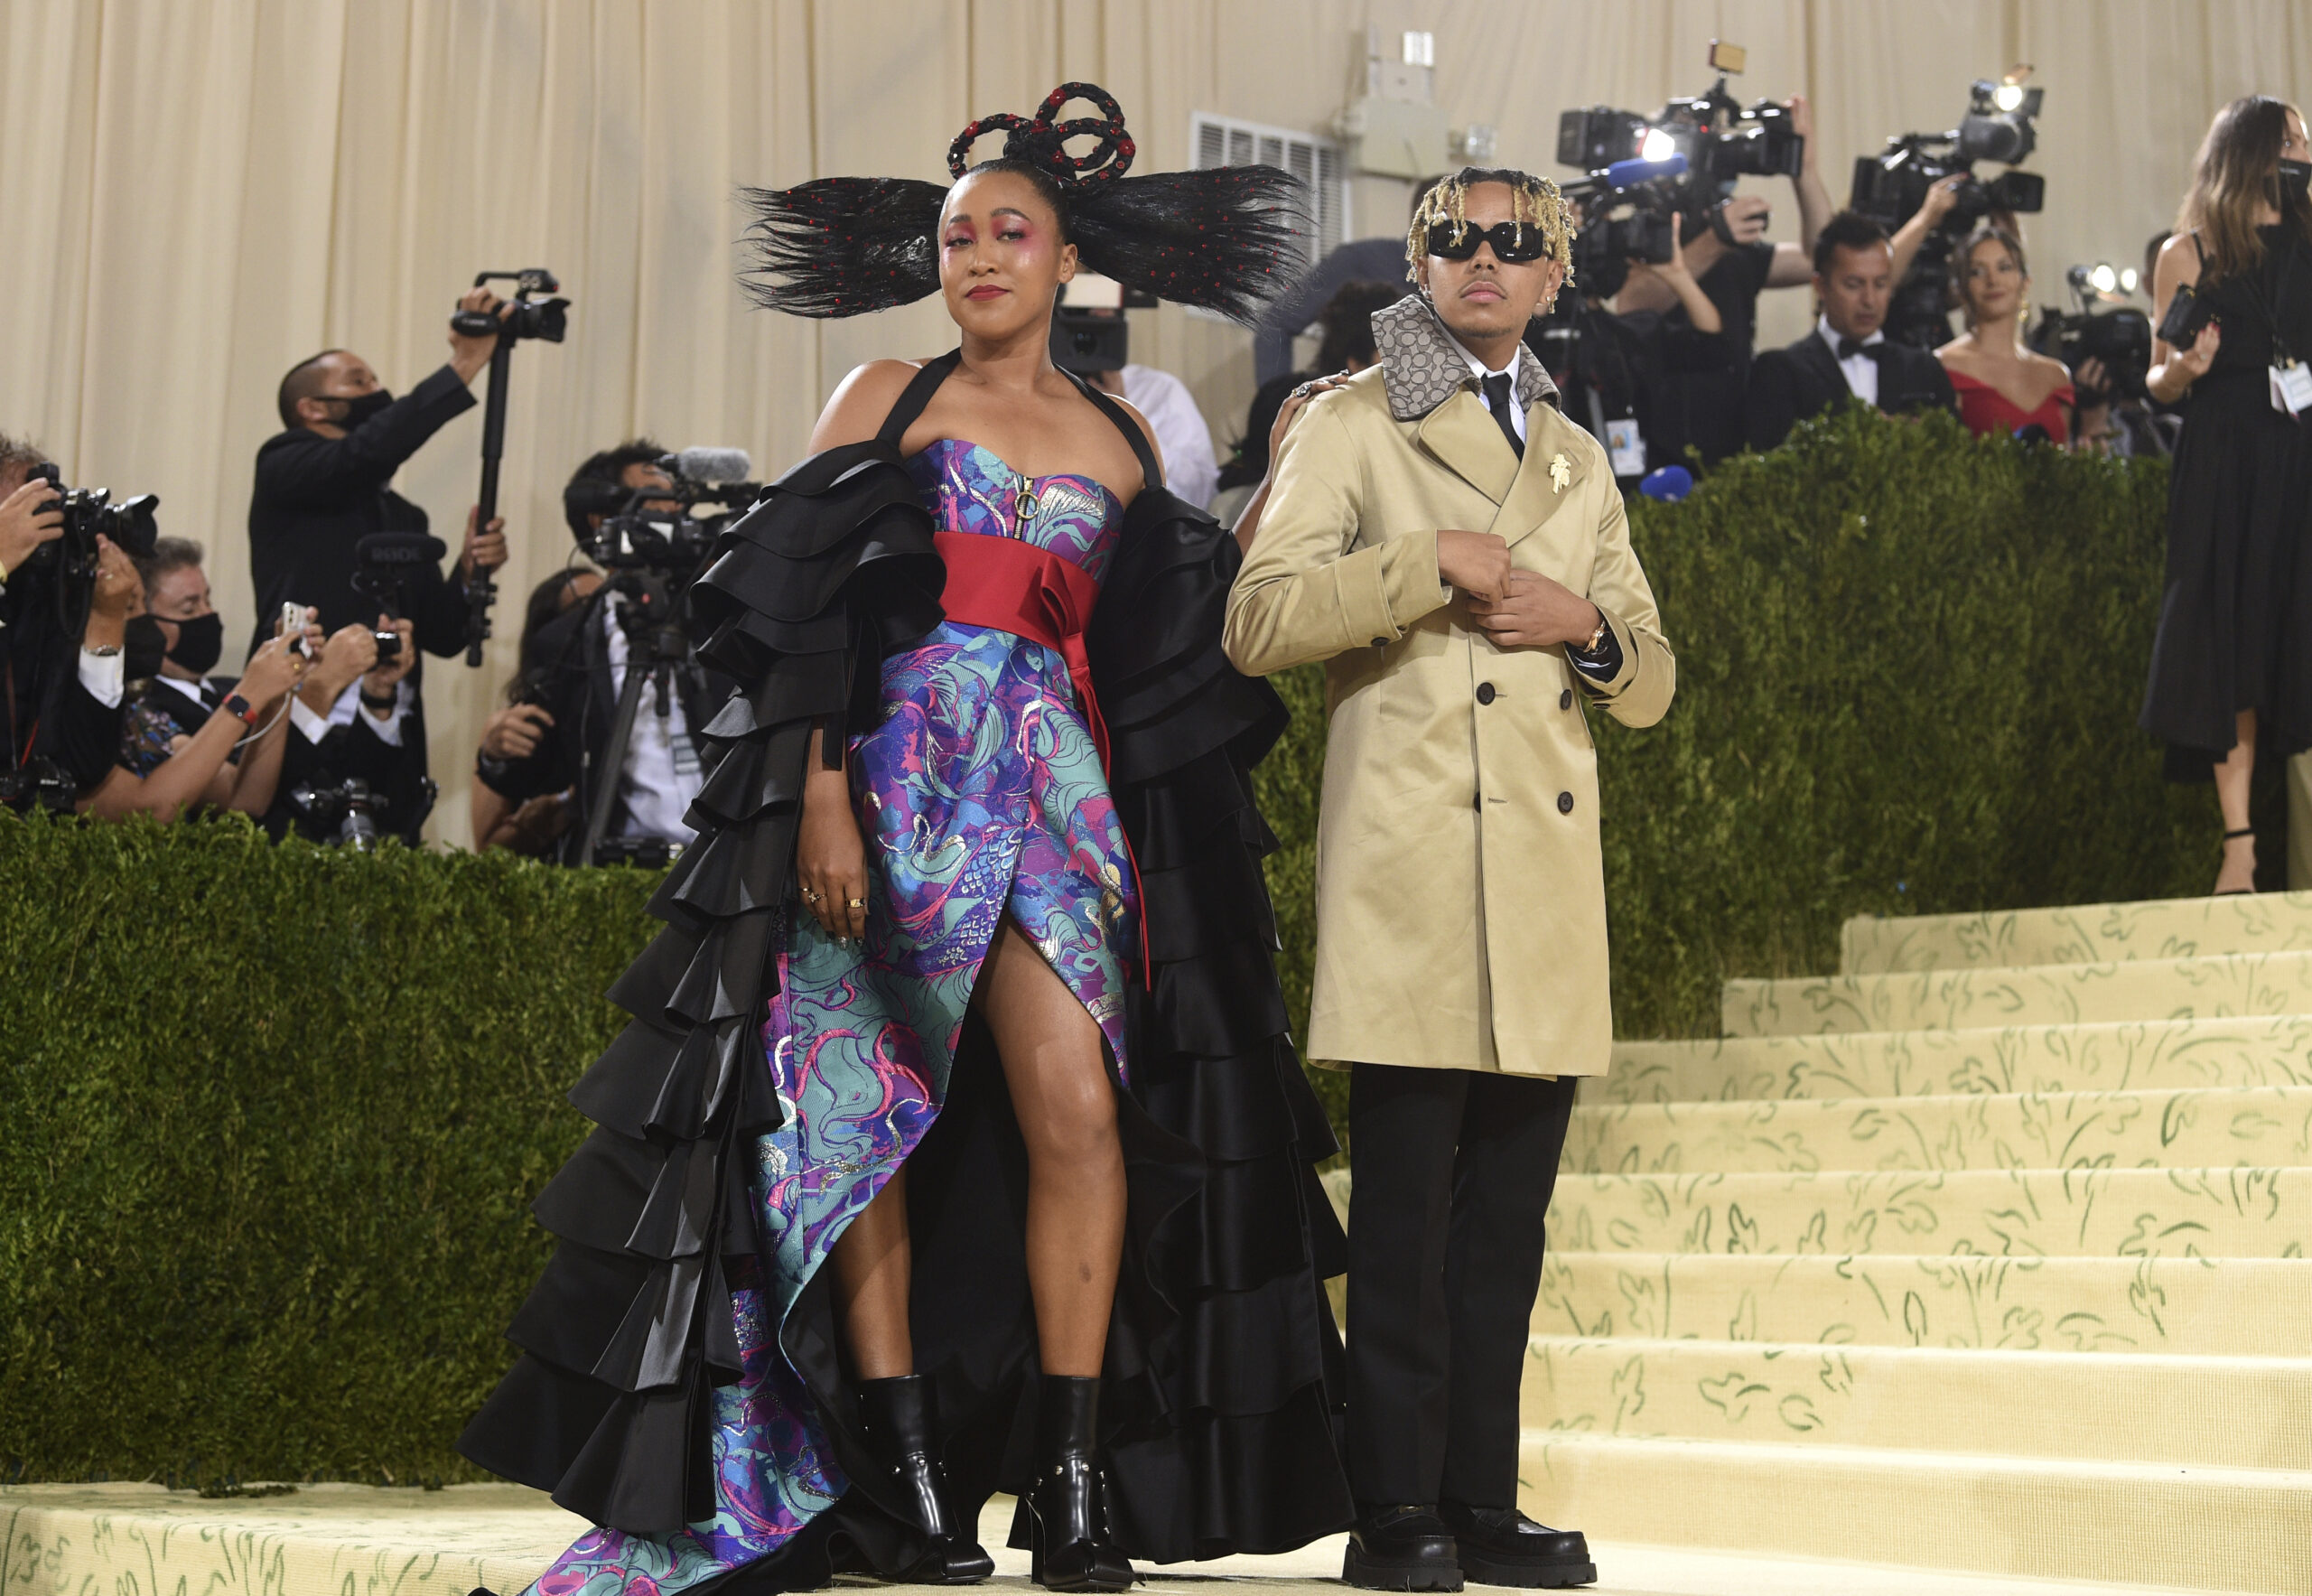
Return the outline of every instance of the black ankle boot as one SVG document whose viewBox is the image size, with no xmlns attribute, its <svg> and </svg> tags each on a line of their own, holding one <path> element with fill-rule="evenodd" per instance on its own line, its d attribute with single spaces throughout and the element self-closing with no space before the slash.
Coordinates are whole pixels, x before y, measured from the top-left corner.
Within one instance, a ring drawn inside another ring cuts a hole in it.
<svg viewBox="0 0 2312 1596">
<path fill-rule="evenodd" d="M 969 1584 L 987 1580 L 994 1571 L 992 1558 L 957 1522 L 934 1441 L 933 1393 L 928 1377 L 918 1375 L 861 1381 L 856 1390 L 868 1450 L 877 1463 L 890 1471 L 891 1490 L 903 1519 L 929 1542 L 927 1552 L 909 1568 L 887 1573 L 884 1577 L 904 1583 Z"/>
<path fill-rule="evenodd" d="M 1132 1585 L 1135 1576 L 1128 1558 L 1113 1544 L 1105 1510 L 1105 1481 L 1095 1461 L 1099 1379 L 1093 1377 L 1040 1377 L 1036 1484 L 1021 1504 L 1030 1522 L 1032 1580 L 1054 1591 L 1120 1591 Z"/>
</svg>

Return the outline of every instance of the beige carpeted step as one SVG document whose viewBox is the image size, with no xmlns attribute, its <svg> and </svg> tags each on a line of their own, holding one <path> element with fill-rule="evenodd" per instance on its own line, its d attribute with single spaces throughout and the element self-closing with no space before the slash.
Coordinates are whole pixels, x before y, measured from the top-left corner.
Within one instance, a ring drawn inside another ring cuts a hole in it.
<svg viewBox="0 0 2312 1596">
<path fill-rule="evenodd" d="M 2312 1163 L 2312 1086 L 2211 1091 L 2063 1092 L 1818 1101 L 1642 1104 L 1576 1108 L 1570 1124 L 1562 1168 L 1581 1173 L 2125 1168 L 2179 1165 L 2278 1167 Z"/>
<path fill-rule="evenodd" d="M 1956 1349 L 2312 1358 L 2312 1260 L 2189 1257 L 2055 1258 L 1891 1255 L 1850 1256 L 1582 1252 L 1551 1246 L 1532 1323 L 1536 1334 Z"/>
<path fill-rule="evenodd" d="M 1548 1222 L 1552 1243 L 1572 1250 L 1711 1253 L 1973 1253 L 1988 1255 L 2300 1257 L 2312 1218 L 2312 1169 L 2163 1169 L 2088 1171 L 1973 1171 L 1909 1173 L 1560 1175 Z"/>
<path fill-rule="evenodd" d="M 1913 918 L 1855 918 L 1842 927 L 1841 970 L 1851 975 L 1954 968 L 2159 959 L 2231 953 L 2312 951 L 2312 892 L 2201 898 Z"/>
<path fill-rule="evenodd" d="M 1608 1075 L 1581 1083 L 1581 1103 L 1916 1097 L 1962 1093 L 2312 1086 L 2312 1014 L 2203 1020 L 2038 1025 L 1989 1029 L 1863 1032 L 1617 1042 Z"/>
<path fill-rule="evenodd" d="M 2275 1592 L 2312 1591 L 2312 1472 L 1992 1457 L 1862 1447 L 1647 1440 L 1529 1430 L 1521 1451 L 1521 1506 L 1534 1517 L 1597 1536 L 1785 1555 L 1834 1556 L 1958 1570 Z"/>
<path fill-rule="evenodd" d="M 1979 1350 L 1642 1339 L 1590 1339 L 1535 1336 L 1523 1384 L 1522 1422 L 1530 1431 L 1571 1430 L 1597 1434 L 1899 1449 L 2010 1456 L 2312 1470 L 2312 1359 Z"/>
<path fill-rule="evenodd" d="M 1775 980 L 1735 980 L 1726 983 L 1721 1003 L 1722 1031 L 1729 1036 L 1985 1028 L 2001 1026 L 2210 1018 L 2312 1013 L 2312 953 L 2290 952 L 2129 962 Z"/>
</svg>

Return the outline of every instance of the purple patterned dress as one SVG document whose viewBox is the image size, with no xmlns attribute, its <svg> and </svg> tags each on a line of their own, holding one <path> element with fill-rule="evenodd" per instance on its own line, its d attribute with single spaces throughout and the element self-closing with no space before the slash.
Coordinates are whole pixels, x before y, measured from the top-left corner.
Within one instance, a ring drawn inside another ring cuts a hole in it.
<svg viewBox="0 0 2312 1596">
<path fill-rule="evenodd" d="M 735 1290 L 744 1379 L 715 1393 L 716 1517 L 664 1538 L 596 1528 L 566 1550 L 532 1588 L 543 1596 L 671 1596 L 776 1552 L 847 1489 L 801 1380 L 781 1352 L 778 1329 L 845 1228 L 921 1142 L 943 1104 L 968 1001 L 994 933 L 1005 915 L 1024 930 L 1102 1029 L 1122 1073 L 1124 1067 L 1122 948 L 1137 940 L 1131 859 L 1095 748 L 1060 655 L 1005 631 L 948 621 L 882 665 L 880 723 L 850 742 L 854 806 L 871 843 L 868 924 L 862 946 L 840 946 L 807 913 L 792 915 L 765 1036 L 786 1124 L 756 1143 L 756 1190 L 765 1248 L 760 1278 Z M 1026 539 L 1102 577 L 1114 552 L 1123 507 L 1103 484 L 1076 476 L 1024 479 L 979 444 L 940 440 L 908 462 L 926 502 L 944 531 Z"/>
</svg>

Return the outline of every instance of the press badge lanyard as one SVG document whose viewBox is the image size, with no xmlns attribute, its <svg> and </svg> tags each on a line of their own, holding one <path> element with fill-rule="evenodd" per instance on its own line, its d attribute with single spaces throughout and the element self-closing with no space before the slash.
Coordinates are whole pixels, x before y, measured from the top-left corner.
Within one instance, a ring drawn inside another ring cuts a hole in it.
<svg viewBox="0 0 2312 1596">
<path fill-rule="evenodd" d="M 2267 300 L 2261 282 L 2251 282 L 2251 289 L 2270 324 L 2272 345 L 2271 359 L 2268 369 L 2270 399 L 2275 410 L 2297 419 L 2312 411 L 2312 369 L 2294 355 L 2283 333 L 2279 312 L 2292 285 L 2290 270 L 2301 242 L 2299 235 L 2291 230 L 2289 251 L 2279 263 L 2277 297 Z"/>
</svg>

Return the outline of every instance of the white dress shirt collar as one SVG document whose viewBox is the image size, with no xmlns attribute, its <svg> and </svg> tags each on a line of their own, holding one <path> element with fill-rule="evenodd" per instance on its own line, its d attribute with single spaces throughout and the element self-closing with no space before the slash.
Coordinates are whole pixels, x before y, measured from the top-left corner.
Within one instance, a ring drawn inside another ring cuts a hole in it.
<svg viewBox="0 0 2312 1596">
<path fill-rule="evenodd" d="M 1517 402 L 1517 379 L 1520 374 L 1520 362 L 1534 358 L 1521 341 L 1515 347 L 1511 361 L 1498 372 L 1494 371 L 1448 331 L 1447 340 L 1468 365 L 1480 385 L 1479 399 L 1483 399 L 1482 387 L 1488 378 L 1506 375 L 1510 378 L 1512 400 L 1509 408 L 1516 432 L 1521 443 L 1527 437 L 1527 422 L 1524 404 Z"/>
<path fill-rule="evenodd" d="M 1876 359 L 1868 354 L 1857 352 L 1841 359 L 1839 352 L 1842 336 L 1834 330 L 1825 315 L 1818 316 L 1816 331 L 1832 355 L 1851 391 L 1858 399 L 1875 407 L 1878 401 L 1878 369 Z M 1886 341 L 1881 329 L 1860 341 L 1867 348 L 1881 345 Z"/>
</svg>

